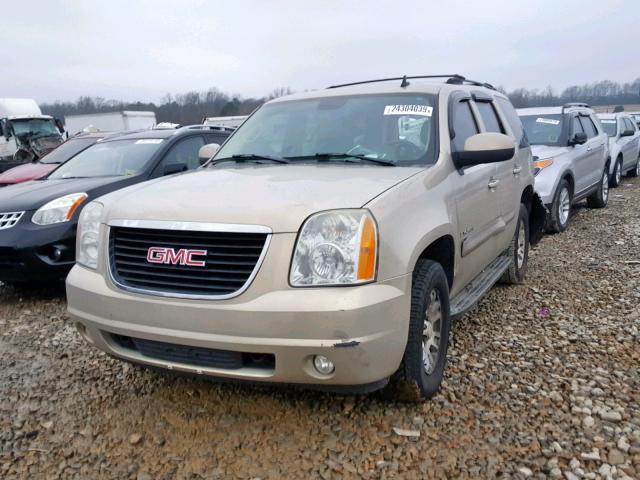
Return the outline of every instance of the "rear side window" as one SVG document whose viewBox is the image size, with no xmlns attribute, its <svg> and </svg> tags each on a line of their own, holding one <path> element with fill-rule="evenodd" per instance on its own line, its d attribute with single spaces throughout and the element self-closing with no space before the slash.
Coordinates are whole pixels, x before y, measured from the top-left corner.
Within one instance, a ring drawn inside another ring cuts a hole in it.
<svg viewBox="0 0 640 480">
<path fill-rule="evenodd" d="M 478 128 L 470 107 L 469 101 L 461 101 L 456 103 L 453 114 L 453 126 L 455 135 L 453 139 L 453 146 L 455 151 L 462 151 L 464 148 L 464 143 L 469 137 L 479 133 Z"/>
<path fill-rule="evenodd" d="M 598 132 L 593 122 L 589 116 L 580 116 L 580 120 L 582 124 L 584 130 L 587 135 L 588 138 L 592 138 L 596 136 L 597 136 Z"/>
<path fill-rule="evenodd" d="M 504 130 L 498 118 L 494 108 L 492 102 L 475 102 L 481 116 L 487 132 L 504 133 Z"/>
<path fill-rule="evenodd" d="M 521 148 L 528 146 L 528 143 L 525 136 L 521 120 L 513 106 L 509 100 L 501 97 L 496 97 L 496 101 L 505 117 L 518 143 Z"/>
</svg>

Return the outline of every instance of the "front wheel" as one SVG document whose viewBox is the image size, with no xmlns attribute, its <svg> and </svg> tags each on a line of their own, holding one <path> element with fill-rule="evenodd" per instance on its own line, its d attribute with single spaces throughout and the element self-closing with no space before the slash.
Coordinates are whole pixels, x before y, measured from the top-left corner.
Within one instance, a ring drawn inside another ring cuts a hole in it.
<svg viewBox="0 0 640 480">
<path fill-rule="evenodd" d="M 529 225 L 528 221 L 529 215 L 525 205 L 521 204 L 515 233 L 510 245 L 508 252 L 511 262 L 508 269 L 501 278 L 501 282 L 511 284 L 521 284 L 525 279 L 528 267 L 528 257 L 530 244 L 529 239 Z"/>
<path fill-rule="evenodd" d="M 565 231 L 568 225 L 572 200 L 571 191 L 568 181 L 564 178 L 558 186 L 551 208 L 550 214 L 548 218 L 547 230 L 551 233 L 559 233 Z"/>
<path fill-rule="evenodd" d="M 622 159 L 618 159 L 615 165 L 613 174 L 610 181 L 610 186 L 616 188 L 614 187 L 618 187 L 621 183 L 622 179 Z"/>
<path fill-rule="evenodd" d="M 599 185 L 597 190 L 592 195 L 587 198 L 587 204 L 589 208 L 603 208 L 607 206 L 608 200 L 609 190 L 608 165 L 604 171 Z"/>
<path fill-rule="evenodd" d="M 444 374 L 450 329 L 449 290 L 446 274 L 440 264 L 430 260 L 418 261 L 413 278 L 410 319 L 407 343 L 402 361 L 398 369 L 391 379 L 389 386 L 391 396 L 397 400 L 415 402 L 430 398 L 438 391 Z"/>
</svg>

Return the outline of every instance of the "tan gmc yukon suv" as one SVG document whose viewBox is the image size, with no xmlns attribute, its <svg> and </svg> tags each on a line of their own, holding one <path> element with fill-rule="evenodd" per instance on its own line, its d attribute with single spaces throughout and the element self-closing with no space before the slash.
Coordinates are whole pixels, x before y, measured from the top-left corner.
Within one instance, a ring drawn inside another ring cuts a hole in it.
<svg viewBox="0 0 640 480">
<path fill-rule="evenodd" d="M 275 99 L 258 108 L 200 170 L 140 184 L 99 198 L 84 208 L 78 228 L 77 264 L 67 278 L 68 309 L 84 339 L 115 357 L 146 366 L 239 381 L 291 384 L 342 392 L 367 392 L 386 386 L 400 397 L 429 398 L 439 389 L 445 367 L 451 320 L 470 309 L 495 282 L 520 283 L 526 275 L 529 246 L 539 238 L 546 212 L 534 192 L 530 150 L 517 115 L 508 99 L 489 85 L 453 75 L 412 77 L 361 82 Z"/>
</svg>

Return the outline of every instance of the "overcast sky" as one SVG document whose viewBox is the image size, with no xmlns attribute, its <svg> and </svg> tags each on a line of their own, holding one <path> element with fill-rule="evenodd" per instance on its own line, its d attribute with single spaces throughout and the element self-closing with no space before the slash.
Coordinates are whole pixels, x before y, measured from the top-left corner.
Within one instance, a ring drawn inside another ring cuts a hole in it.
<svg viewBox="0 0 640 480">
<path fill-rule="evenodd" d="M 74 100 L 81 95 L 101 96 L 107 99 L 157 101 L 165 94 L 218 87 L 222 91 L 248 96 L 262 96 L 277 87 L 290 87 L 296 91 L 321 88 L 334 83 L 389 76 L 458 73 L 510 89 L 520 87 L 543 88 L 550 84 L 557 89 L 604 79 L 627 82 L 640 76 L 640 0 L 580 0 L 454 1 L 450 0 L 350 1 L 165 1 L 119 1 L 92 2 L 51 0 L 36 2 L 1 2 L 0 21 L 0 97 L 31 97 L 41 102 L 56 100 Z"/>
</svg>

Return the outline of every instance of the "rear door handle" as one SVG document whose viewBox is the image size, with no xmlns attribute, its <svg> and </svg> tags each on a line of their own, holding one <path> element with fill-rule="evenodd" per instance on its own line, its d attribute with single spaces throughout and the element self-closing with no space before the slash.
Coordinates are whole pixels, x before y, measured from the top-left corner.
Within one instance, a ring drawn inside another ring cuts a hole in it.
<svg viewBox="0 0 640 480">
<path fill-rule="evenodd" d="M 515 175 L 519 175 L 521 171 L 522 170 L 520 166 L 515 166 L 513 170 L 513 174 Z"/>
<path fill-rule="evenodd" d="M 488 184 L 488 188 L 492 190 L 496 188 L 500 182 L 500 180 L 496 179 L 491 179 Z"/>
</svg>

